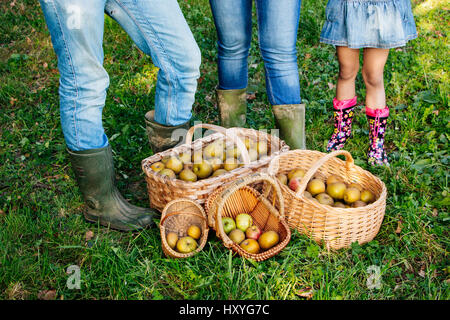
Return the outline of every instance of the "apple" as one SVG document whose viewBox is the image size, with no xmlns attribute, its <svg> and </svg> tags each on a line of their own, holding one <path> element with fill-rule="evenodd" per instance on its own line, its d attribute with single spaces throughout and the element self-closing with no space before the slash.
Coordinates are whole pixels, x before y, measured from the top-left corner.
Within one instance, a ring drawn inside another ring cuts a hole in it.
<svg viewBox="0 0 450 320">
<path fill-rule="evenodd" d="M 187 236 L 178 240 L 177 245 L 176 244 L 177 250 L 181 253 L 188 253 L 193 251 L 197 248 L 197 244 L 196 240 L 189 236 Z"/>
<path fill-rule="evenodd" d="M 161 162 L 156 162 L 151 165 L 151 169 L 156 172 L 158 172 L 164 169 L 165 167 L 165 165 Z"/>
<path fill-rule="evenodd" d="M 253 221 L 252 217 L 248 214 L 242 213 L 236 216 L 236 227 L 244 232 L 252 225 Z"/>
<path fill-rule="evenodd" d="M 170 169 L 166 168 L 159 171 L 159 175 L 164 176 L 170 179 L 176 179 L 176 175 L 175 172 Z"/>
<path fill-rule="evenodd" d="M 201 229 L 196 225 L 191 225 L 188 229 L 186 234 L 194 239 L 198 240 L 200 238 L 201 234 Z"/>
<path fill-rule="evenodd" d="M 292 178 L 289 182 L 289 188 L 295 192 L 296 192 L 300 185 L 300 179 L 298 178 Z"/>
<path fill-rule="evenodd" d="M 245 239 L 240 245 L 242 249 L 250 253 L 255 254 L 259 253 L 260 249 L 260 246 L 256 240 L 252 239 Z"/>
<path fill-rule="evenodd" d="M 170 248 L 174 249 L 176 245 L 178 240 L 178 236 L 177 234 L 173 232 L 169 232 L 168 234 L 167 232 L 166 239 L 168 244 Z"/>
<path fill-rule="evenodd" d="M 249 239 L 251 239 L 258 240 L 258 239 L 262 232 L 258 226 L 254 225 L 253 225 L 247 229 L 245 233 L 246 237 Z"/>
<path fill-rule="evenodd" d="M 305 173 L 305 171 L 301 169 L 294 169 L 290 171 L 289 171 L 288 175 L 288 179 L 291 180 L 293 178 L 300 178 L 300 179 L 304 177 Z"/>
<path fill-rule="evenodd" d="M 206 160 L 203 160 L 203 161 L 199 163 L 195 163 L 193 167 L 193 172 L 196 174 L 199 179 L 203 179 L 208 177 L 212 174 L 213 168 L 210 162 Z"/>
<path fill-rule="evenodd" d="M 277 232 L 273 231 L 268 231 L 266 232 L 265 232 L 260 236 L 258 240 L 260 247 L 264 250 L 266 250 L 271 248 L 276 245 L 279 241 L 279 236 Z"/>
<path fill-rule="evenodd" d="M 235 221 L 232 218 L 228 217 L 224 217 L 226 218 L 222 218 L 222 223 L 224 231 L 227 234 L 231 232 L 232 230 L 236 229 L 236 225 Z"/>
<path fill-rule="evenodd" d="M 245 240 L 245 236 L 244 232 L 243 232 L 239 229 L 233 229 L 228 235 L 231 240 L 236 243 L 239 244 L 243 241 Z"/>
</svg>

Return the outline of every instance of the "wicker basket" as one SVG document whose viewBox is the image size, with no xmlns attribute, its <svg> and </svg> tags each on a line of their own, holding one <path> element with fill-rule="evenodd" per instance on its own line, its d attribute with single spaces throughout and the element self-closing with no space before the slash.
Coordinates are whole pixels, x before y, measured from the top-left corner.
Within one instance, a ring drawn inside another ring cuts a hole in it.
<svg viewBox="0 0 450 320">
<path fill-rule="evenodd" d="M 277 137 L 255 129 L 235 128 L 226 129 L 222 127 L 208 124 L 200 124 L 190 128 L 186 136 L 186 143 L 177 147 L 170 149 L 147 158 L 142 161 L 142 168 L 145 174 L 151 207 L 162 210 L 166 204 L 175 199 L 186 198 L 197 201 L 200 204 L 204 204 L 207 198 L 214 190 L 239 177 L 244 176 L 256 171 L 266 170 L 268 165 L 273 158 L 278 155 L 289 150 L 289 148 L 285 142 Z M 160 161 L 165 157 L 180 154 L 186 152 L 192 153 L 196 150 L 201 149 L 218 139 L 223 139 L 224 137 L 236 144 L 241 153 L 245 165 L 217 177 L 213 177 L 192 182 L 188 182 L 177 179 L 171 180 L 153 171 L 150 167 L 153 163 Z M 256 161 L 250 162 L 248 152 L 242 140 L 245 136 L 256 142 L 259 141 L 266 142 L 268 146 L 268 155 Z M 204 128 L 212 130 L 217 132 L 192 142 L 194 131 L 198 128 Z"/>
<path fill-rule="evenodd" d="M 330 249 L 337 249 L 349 247 L 354 241 L 362 244 L 370 241 L 375 237 L 379 230 L 384 217 L 387 192 L 385 185 L 381 180 L 369 172 L 355 165 L 352 157 L 349 152 L 342 150 L 326 154 L 318 151 L 300 150 L 293 150 L 276 157 L 271 162 L 268 169 L 268 173 L 273 176 L 280 174 L 287 174 L 291 169 L 301 168 L 307 172 L 303 178 L 297 192 L 292 191 L 289 187 L 278 182 L 282 190 L 285 203 L 287 221 L 290 227 L 296 229 L 300 232 L 309 236 L 319 243 L 323 242 Z M 363 188 L 371 191 L 376 197 L 376 201 L 363 207 L 355 208 L 339 208 L 321 204 L 314 200 L 308 199 L 303 194 L 309 181 L 313 176 L 325 179 L 330 175 L 337 175 L 346 183 L 357 183 Z M 345 155 L 346 162 L 335 157 L 339 155 Z"/>
<path fill-rule="evenodd" d="M 223 242 L 225 246 L 241 256 L 258 261 L 262 261 L 272 257 L 279 253 L 289 243 L 291 236 L 291 232 L 289 227 L 284 218 L 284 203 L 280 187 L 275 180 L 266 174 L 262 173 L 255 173 L 238 179 L 231 184 L 220 188 L 210 196 L 207 203 L 208 209 L 208 221 L 214 221 L 214 227 L 216 234 Z M 280 239 L 278 244 L 268 250 L 255 254 L 250 253 L 244 250 L 237 244 L 232 241 L 224 231 L 222 223 L 222 217 L 231 217 L 234 219 L 239 213 L 246 213 L 251 215 L 253 219 L 253 224 L 257 225 L 263 232 L 271 230 L 276 231 L 279 235 Z M 271 201 L 255 189 L 252 184 L 263 182 L 267 186 L 267 190 L 273 190 Z"/>
<path fill-rule="evenodd" d="M 203 249 L 207 240 L 209 229 L 207 225 L 205 212 L 199 204 L 189 199 L 177 199 L 179 200 L 174 200 L 167 204 L 162 213 L 160 223 L 160 232 L 162 248 L 166 256 L 174 258 L 186 258 L 194 255 Z M 169 232 L 173 232 L 177 234 L 179 238 L 187 236 L 187 229 L 192 225 L 197 225 L 201 230 L 201 236 L 198 242 L 198 246 L 196 250 L 185 254 L 176 251 L 169 246 L 167 242 L 166 237 Z"/>
</svg>

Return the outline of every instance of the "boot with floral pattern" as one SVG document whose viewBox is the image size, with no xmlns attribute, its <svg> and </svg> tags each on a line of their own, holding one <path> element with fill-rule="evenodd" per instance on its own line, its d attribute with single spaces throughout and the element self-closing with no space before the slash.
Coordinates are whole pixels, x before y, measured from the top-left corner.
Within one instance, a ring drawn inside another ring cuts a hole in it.
<svg viewBox="0 0 450 320">
<path fill-rule="evenodd" d="M 347 140 L 351 135 L 351 128 L 354 115 L 354 108 L 357 103 L 357 97 L 355 96 L 354 98 L 346 100 L 338 100 L 335 98 L 333 99 L 334 115 L 334 131 L 328 143 L 327 148 L 328 153 L 333 150 L 339 150 L 343 148 Z"/>
<path fill-rule="evenodd" d="M 387 107 L 380 109 L 371 109 L 366 106 L 366 114 L 368 119 L 369 125 L 369 139 L 368 162 L 371 165 L 385 165 L 389 166 L 388 158 L 384 148 L 385 135 L 386 131 L 387 119 L 389 115 L 389 108 Z"/>
</svg>

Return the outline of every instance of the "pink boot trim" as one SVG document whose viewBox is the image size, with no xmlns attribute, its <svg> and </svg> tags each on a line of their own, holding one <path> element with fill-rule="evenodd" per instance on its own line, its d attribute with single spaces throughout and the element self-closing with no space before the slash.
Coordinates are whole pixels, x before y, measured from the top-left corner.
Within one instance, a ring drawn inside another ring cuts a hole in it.
<svg viewBox="0 0 450 320">
<path fill-rule="evenodd" d="M 333 99 L 333 106 L 335 110 L 342 110 L 351 107 L 355 106 L 357 103 L 357 97 L 355 96 L 354 98 L 346 100 L 339 100 L 336 98 Z"/>
<path fill-rule="evenodd" d="M 389 109 L 386 105 L 386 107 L 382 109 L 372 109 L 366 106 L 365 111 L 366 111 L 366 115 L 372 117 L 377 118 L 385 118 L 389 116 Z"/>
</svg>

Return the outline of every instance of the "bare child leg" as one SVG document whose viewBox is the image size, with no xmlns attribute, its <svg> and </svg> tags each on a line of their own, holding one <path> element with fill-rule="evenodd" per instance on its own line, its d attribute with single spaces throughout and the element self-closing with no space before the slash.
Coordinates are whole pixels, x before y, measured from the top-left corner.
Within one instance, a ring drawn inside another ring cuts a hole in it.
<svg viewBox="0 0 450 320">
<path fill-rule="evenodd" d="M 387 120 L 390 111 L 386 105 L 386 101 L 384 85 L 384 76 L 383 78 L 384 69 L 389 53 L 389 49 L 371 48 L 364 48 L 364 54 L 362 75 L 366 86 L 366 113 L 369 124 L 369 141 L 368 162 L 372 165 L 388 165 L 388 159 L 384 147 L 385 135 Z"/>
<path fill-rule="evenodd" d="M 336 96 L 333 101 L 334 115 L 334 131 L 327 145 L 327 151 L 338 150 L 343 148 L 347 140 L 351 135 L 351 126 L 354 114 L 353 109 L 356 104 L 355 81 L 359 68 L 359 49 L 353 49 L 346 47 L 336 47 L 339 64 L 339 73 L 336 88 Z"/>
<path fill-rule="evenodd" d="M 364 49 L 362 74 L 366 87 L 366 107 L 373 109 L 380 109 L 385 108 L 386 104 L 384 82 L 384 69 L 389 53 L 389 49 L 369 48 Z"/>
<path fill-rule="evenodd" d="M 336 47 L 338 60 L 339 64 L 339 74 L 337 83 L 336 88 L 336 98 L 341 101 L 351 99 L 355 97 L 355 80 L 359 70 L 359 49 L 353 49 L 346 47 Z"/>
</svg>

